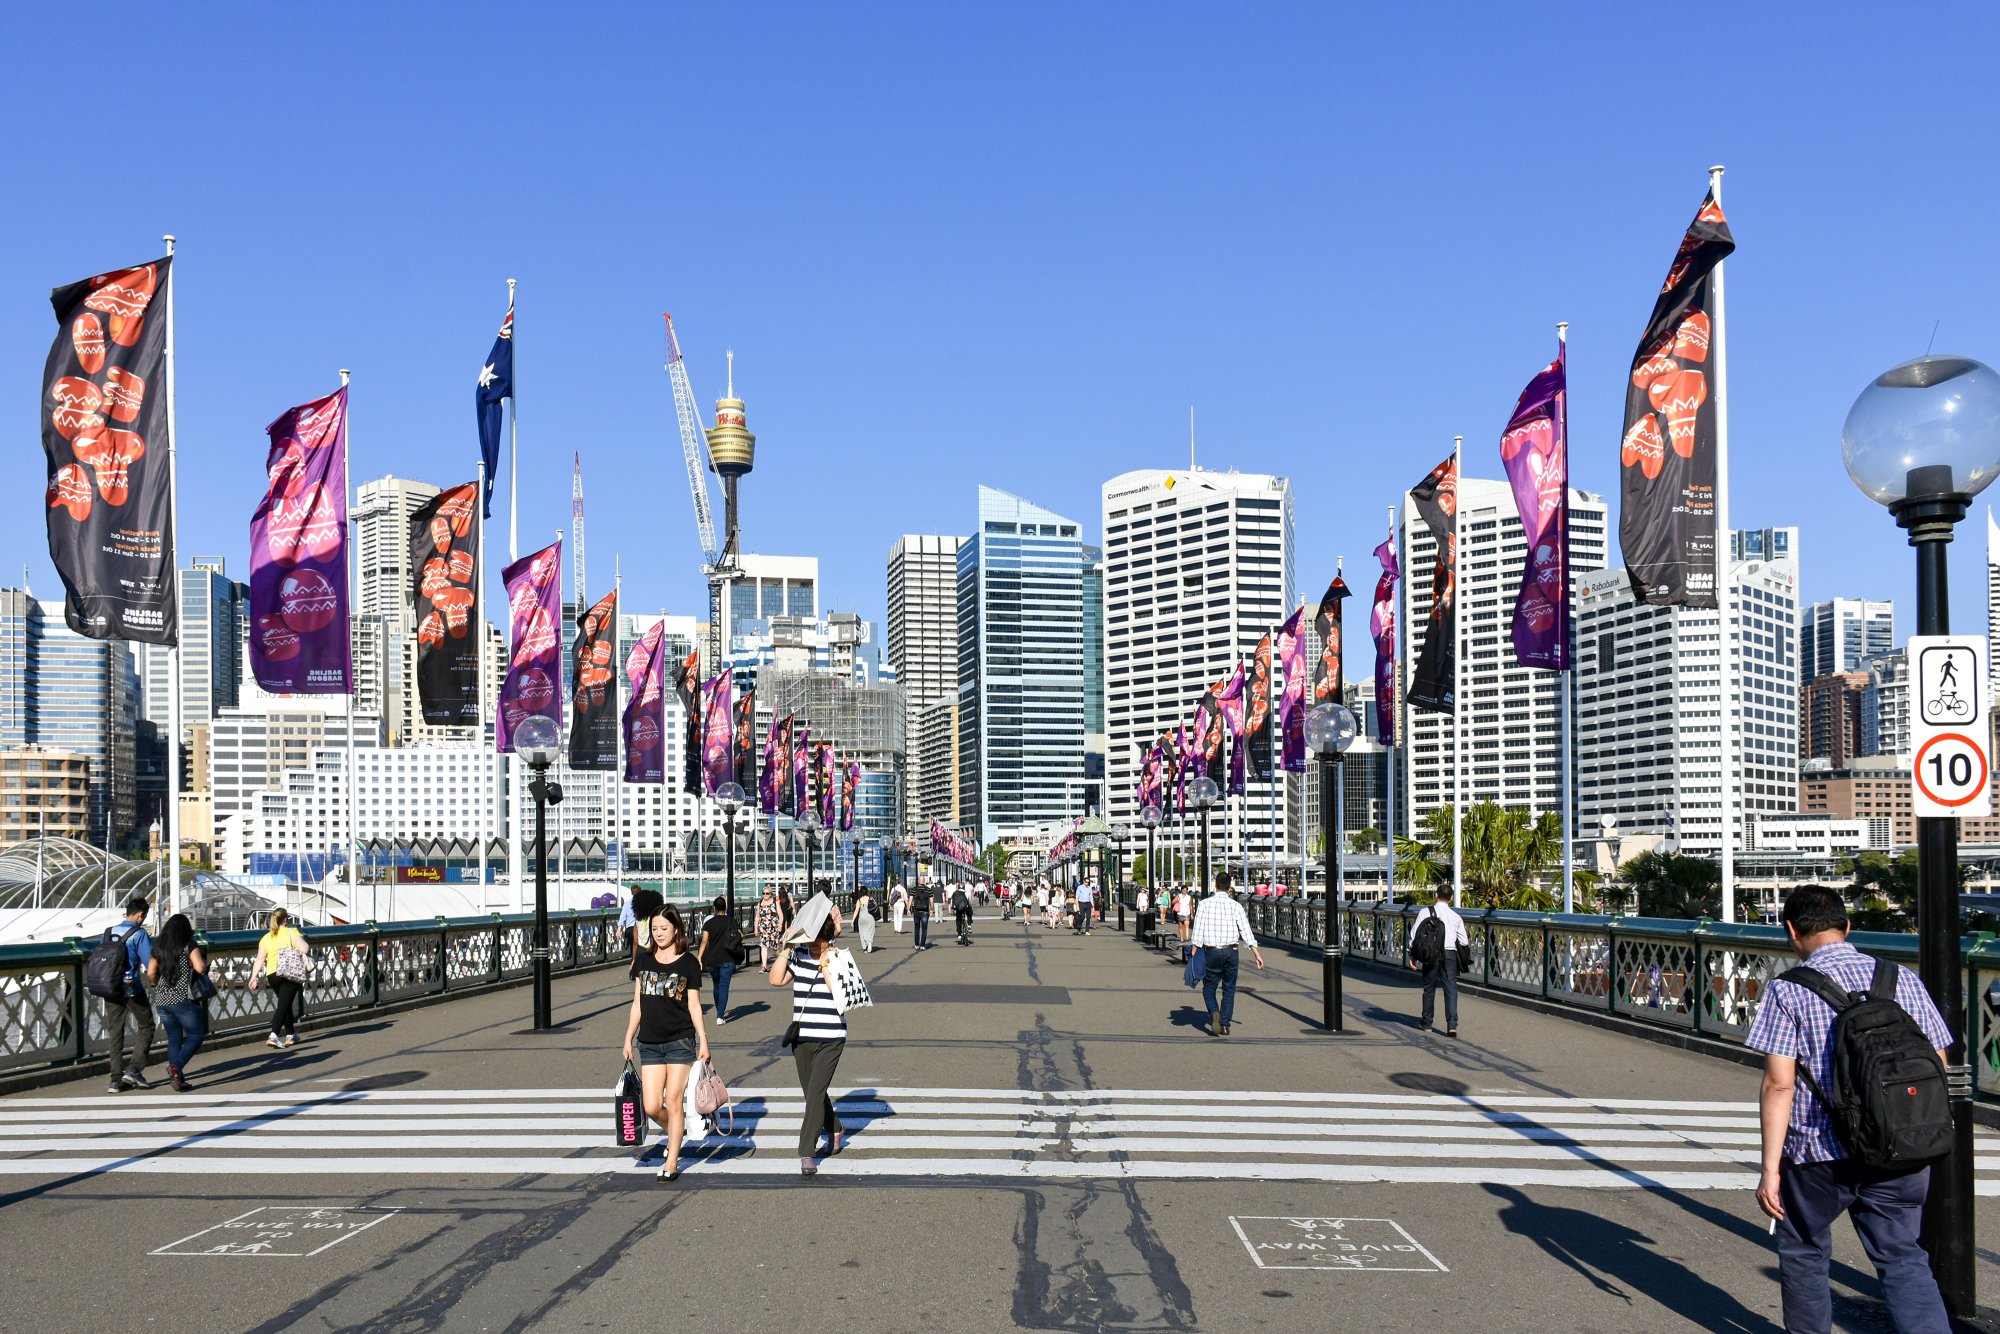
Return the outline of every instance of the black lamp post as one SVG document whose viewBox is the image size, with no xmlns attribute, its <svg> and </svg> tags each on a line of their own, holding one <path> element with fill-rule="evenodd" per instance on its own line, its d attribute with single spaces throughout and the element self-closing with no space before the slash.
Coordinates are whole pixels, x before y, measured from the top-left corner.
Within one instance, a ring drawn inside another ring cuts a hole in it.
<svg viewBox="0 0 2000 1334">
<path fill-rule="evenodd" d="M 1323 899 L 1324 922 L 1322 955 L 1324 1026 L 1329 1033 L 1342 1030 L 1342 960 L 1340 950 L 1340 906 L 1344 886 L 1343 835 L 1338 817 L 1338 789 L 1344 777 L 1344 752 L 1354 741 L 1357 730 L 1353 712 L 1343 705 L 1329 702 L 1318 706 L 1308 713 L 1305 726 L 1306 743 L 1319 758 L 1321 824 L 1326 883 Z"/>
<path fill-rule="evenodd" d="M 1189 794 L 1199 814 L 1199 840 L 1198 844 L 1199 884 L 1204 896 L 1210 889 L 1209 838 L 1209 816 L 1211 807 L 1219 797 L 1219 786 L 1204 774 L 1190 784 Z"/>
<path fill-rule="evenodd" d="M 808 824 L 806 830 L 805 883 L 800 902 L 810 898 L 814 892 L 815 855 L 820 844 L 820 828 L 815 814 Z"/>
<path fill-rule="evenodd" d="M 1156 831 L 1163 818 L 1163 812 L 1158 805 L 1148 804 L 1140 811 L 1140 820 L 1146 831 L 1147 855 L 1145 885 L 1148 904 L 1156 902 L 1160 875 L 1155 846 Z M 1144 923 L 1148 906 L 1141 904 L 1138 911 L 1138 921 Z"/>
<path fill-rule="evenodd" d="M 736 909 L 736 888 L 734 850 L 734 842 L 737 831 L 736 815 L 746 802 L 746 793 L 738 783 L 730 782 L 719 787 L 715 794 L 724 811 L 726 901 L 729 914 L 733 919 Z"/>
<path fill-rule="evenodd" d="M 1918 634 L 1950 633 L 1946 547 L 1973 497 L 2000 474 L 2000 374 L 1969 357 L 1927 356 L 1894 367 L 1873 380 L 1857 399 L 1843 426 L 1842 453 L 1851 478 L 1868 496 L 1887 506 L 1917 552 Z M 1964 1030 L 1966 1020 L 1960 942 L 1957 819 L 1925 816 L 1917 820 L 1919 957 L 1921 978 L 1953 1030 L 1946 1071 L 1955 1131 L 1953 1152 L 1933 1167 L 1923 1234 L 1945 1302 L 1954 1314 L 1970 1318 L 1976 1314 L 1972 1081 Z"/>
<path fill-rule="evenodd" d="M 546 808 L 563 801 L 561 785 L 547 780 L 547 770 L 556 760 L 561 731 L 555 721 L 540 715 L 529 715 L 514 730 L 511 738 L 514 750 L 527 763 L 534 775 L 528 788 L 535 801 L 535 913 L 531 952 L 534 1031 L 552 1029 L 551 973 L 548 918 L 546 848 Z"/>
</svg>

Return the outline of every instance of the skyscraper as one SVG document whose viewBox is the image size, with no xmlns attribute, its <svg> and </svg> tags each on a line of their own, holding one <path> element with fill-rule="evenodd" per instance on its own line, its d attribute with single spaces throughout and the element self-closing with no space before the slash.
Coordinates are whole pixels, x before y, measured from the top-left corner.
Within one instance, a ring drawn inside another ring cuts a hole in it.
<svg viewBox="0 0 2000 1334">
<path fill-rule="evenodd" d="M 1865 756 L 1909 756 L 1911 748 L 1910 687 L 1907 652 L 1898 652 L 1877 657 L 1868 667 L 1868 683 L 1862 693 L 1860 755 Z"/>
<path fill-rule="evenodd" d="M 1986 562 L 1988 609 L 1989 669 L 1990 678 L 1996 684 L 2000 684 L 2000 524 L 1996 523 L 1992 508 L 1989 504 L 1987 515 L 1988 544 Z"/>
<path fill-rule="evenodd" d="M 1560 704 L 1565 675 L 1517 665 L 1511 637 L 1514 606 L 1528 550 L 1509 482 L 1466 477 L 1459 486 L 1458 615 L 1462 648 L 1458 669 L 1463 761 L 1462 798 L 1467 807 L 1486 801 L 1527 808 L 1531 813 L 1560 812 L 1563 800 Z M 1453 804 L 1455 751 L 1452 714 L 1405 709 L 1405 743 L 1396 758 L 1401 767 L 1394 818 L 1401 833 L 1413 836 L 1426 813 Z M 1401 620 L 1406 629 L 1405 674 L 1421 654 L 1437 544 L 1413 506 L 1405 505 Z M 1608 507 L 1600 496 L 1572 488 L 1568 500 L 1571 588 L 1606 564 Z"/>
<path fill-rule="evenodd" d="M 1893 602 L 1838 598 L 1812 604 L 1800 616 L 1799 647 L 1801 681 L 1808 684 L 1824 676 L 1865 670 L 1869 661 L 1895 650 Z"/>
<path fill-rule="evenodd" d="M 383 683 L 384 717 L 392 744 L 413 739 L 422 731 L 439 732 L 424 726 L 414 684 L 414 571 L 411 564 L 410 517 L 441 492 L 434 484 L 391 476 L 363 483 L 358 490 L 352 519 L 360 584 L 353 597 L 356 617 L 374 622 L 380 630 L 367 644 L 382 655 L 379 665 L 362 661 L 363 640 L 356 638 L 356 673 Z"/>
<path fill-rule="evenodd" d="M 1005 492 L 982 485 L 978 491 L 979 531 L 958 549 L 958 616 L 961 814 L 984 844 L 1024 827 L 1082 814 L 1085 667 L 1083 595 L 1084 548 L 1078 523 Z"/>
<path fill-rule="evenodd" d="M 219 710 L 239 703 L 243 664 L 239 646 L 244 639 L 248 586 L 228 578 L 223 557 L 197 556 L 179 575 L 180 652 L 182 744 L 193 727 L 208 724 Z M 164 736 L 170 717 L 169 649 L 164 645 L 135 644 L 131 646 L 140 680 L 140 717 L 155 724 Z"/>
<path fill-rule="evenodd" d="M 0 589 L 0 666 L 8 670 L 10 688 L 0 693 L 0 751 L 32 746 L 85 756 L 90 762 L 89 840 L 112 851 L 128 848 L 142 831 L 136 828 L 136 737 L 138 729 L 138 677 L 127 643 L 87 638 L 67 629 L 61 602 L 42 603 L 24 590 Z"/>
<path fill-rule="evenodd" d="M 915 831 L 927 830 L 929 817 L 942 818 L 942 812 L 927 808 L 915 756 L 950 752 L 956 739 L 928 739 L 923 732 L 928 709 L 940 700 L 956 700 L 958 684 L 957 568 L 959 550 L 967 539 L 958 536 L 903 535 L 890 550 L 887 563 L 887 659 L 902 689 L 905 709 L 905 828 Z M 946 710 L 934 715 L 941 725 L 956 725 L 954 712 Z"/>
<path fill-rule="evenodd" d="M 1231 471 L 1139 470 L 1111 478 L 1101 487 L 1107 810 L 1114 823 L 1137 825 L 1134 786 L 1141 755 L 1165 732 L 1186 721 L 1200 695 L 1254 652 L 1260 639 L 1285 621 L 1297 595 L 1294 565 L 1294 510 L 1289 478 Z M 1275 797 L 1277 842 L 1295 844 L 1296 789 L 1285 783 L 1249 781 L 1236 808 L 1254 861 L 1268 861 L 1273 845 L 1271 810 Z M 1330 555 L 1311 578 L 1330 581 L 1333 571 Z"/>
</svg>

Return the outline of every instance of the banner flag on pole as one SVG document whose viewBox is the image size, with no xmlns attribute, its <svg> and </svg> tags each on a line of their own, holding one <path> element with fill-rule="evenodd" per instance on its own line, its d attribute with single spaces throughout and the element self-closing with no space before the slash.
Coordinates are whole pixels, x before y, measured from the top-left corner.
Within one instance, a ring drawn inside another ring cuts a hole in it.
<svg viewBox="0 0 2000 1334">
<path fill-rule="evenodd" d="M 1711 188 L 1682 241 L 1634 357 L 1627 393 L 1621 464 L 1620 546 L 1635 599 L 1645 604 L 1716 608 L 1719 549 L 1728 536 L 1717 532 L 1716 404 L 1710 396 L 1707 372 L 1711 339 L 1712 273 L 1735 248 L 1731 231 Z"/>
<path fill-rule="evenodd" d="M 509 666 L 499 695 L 495 724 L 496 749 L 501 753 L 513 752 L 512 734 L 528 716 L 542 716 L 561 727 L 563 709 L 560 693 L 561 647 L 558 630 L 562 597 L 561 580 L 561 538 L 555 542 L 504 567 L 502 580 L 508 600 L 511 644 Z"/>
<path fill-rule="evenodd" d="M 778 725 L 775 761 L 771 780 L 777 813 L 790 816 L 798 812 L 794 777 L 795 759 L 794 735 L 796 730 L 794 716 L 788 715 Z"/>
<path fill-rule="evenodd" d="M 1245 672 L 1240 664 L 1216 698 L 1231 745 L 1227 792 L 1231 795 L 1242 795 L 1245 790 L 1247 714 L 1245 697 Z"/>
<path fill-rule="evenodd" d="M 289 410 L 268 426 L 267 491 L 250 524 L 250 657 L 253 674 L 261 689 L 282 694 L 349 694 L 353 689 L 347 558 L 346 388 Z"/>
<path fill-rule="evenodd" d="M 484 517 L 491 518 L 491 500 L 500 465 L 503 417 L 502 402 L 511 400 L 513 395 L 513 334 L 514 306 L 511 286 L 509 306 L 492 348 L 478 375 L 475 393 L 480 446 L 485 465 L 486 494 L 484 498 Z"/>
<path fill-rule="evenodd" d="M 775 815 L 780 807 L 776 782 L 779 767 L 777 757 L 782 720 L 774 717 L 771 722 L 765 742 L 762 767 L 758 784 L 759 810 L 766 814 Z"/>
<path fill-rule="evenodd" d="M 815 745 L 814 766 L 814 782 L 817 789 L 819 817 L 823 828 L 832 829 L 837 828 L 837 786 L 835 780 L 836 765 L 833 741 L 820 741 Z"/>
<path fill-rule="evenodd" d="M 1397 695 L 1396 652 L 1397 645 L 1396 592 L 1400 571 L 1394 532 L 1373 551 L 1381 567 L 1370 617 L 1370 629 L 1375 649 L 1375 704 L 1378 735 L 1385 746 L 1397 745 Z"/>
<path fill-rule="evenodd" d="M 673 688 L 684 712 L 681 783 L 680 791 L 690 795 L 701 795 L 702 709 L 697 650 L 690 650 L 686 657 L 675 665 L 673 673 Z"/>
<path fill-rule="evenodd" d="M 1456 453 L 1439 464 L 1409 492 L 1436 544 L 1431 600 L 1424 638 L 1408 697 L 1411 706 L 1434 712 L 1453 712 L 1456 687 L 1456 590 L 1457 556 L 1454 518 L 1457 511 L 1458 465 Z"/>
<path fill-rule="evenodd" d="M 861 767 L 857 760 L 850 760 L 846 766 L 842 783 L 842 803 L 840 827 L 843 832 L 851 831 L 854 825 L 856 800 Z"/>
<path fill-rule="evenodd" d="M 704 685 L 702 738 L 703 788 L 706 795 L 714 796 L 719 789 L 734 780 L 735 767 L 732 747 L 735 725 L 733 702 L 733 673 L 725 669 Z"/>
<path fill-rule="evenodd" d="M 743 790 L 747 798 L 751 793 L 761 795 L 755 746 L 755 702 L 756 688 L 754 684 L 746 687 L 736 703 L 733 733 L 733 779 Z"/>
<path fill-rule="evenodd" d="M 812 814 L 810 725 L 803 720 L 795 724 L 792 778 L 795 786 L 792 809 L 800 823 L 808 823 Z"/>
<path fill-rule="evenodd" d="M 572 692 L 568 761 L 570 769 L 582 772 L 615 772 L 618 767 L 618 727 L 615 682 L 617 595 L 616 589 L 590 607 L 579 619 L 572 655 Z"/>
<path fill-rule="evenodd" d="M 1199 719 L 1198 742 L 1205 774 L 1220 787 L 1226 780 L 1224 743 L 1226 726 L 1220 697 L 1227 684 L 1226 679 L 1218 679 L 1201 697 L 1197 705 L 1197 715 Z"/>
<path fill-rule="evenodd" d="M 623 713 L 626 783 L 664 784 L 664 660 L 664 620 L 657 623 L 637 642 L 627 659 L 626 669 L 631 695 Z"/>
<path fill-rule="evenodd" d="M 41 432 L 47 461 L 46 518 L 50 554 L 65 587 L 65 620 L 70 629 L 89 638 L 173 645 L 178 643 L 166 390 L 167 309 L 171 256 L 146 264 L 108 272 L 52 290 L 51 301 L 59 327 L 47 358 L 42 389 Z"/>
<path fill-rule="evenodd" d="M 1274 776 L 1272 735 L 1274 720 L 1271 685 L 1272 677 L 1273 634 L 1267 633 L 1260 641 L 1250 658 L 1250 673 L 1247 683 L 1247 709 L 1246 732 L 1249 744 L 1249 772 L 1257 781 L 1268 782 Z"/>
<path fill-rule="evenodd" d="M 417 572 L 413 600 L 417 630 L 416 677 L 424 721 L 432 726 L 481 726 L 481 650 L 476 581 L 480 551 L 475 523 L 478 486 L 477 480 L 443 491 L 413 513 L 410 520 L 411 566 Z"/>
<path fill-rule="evenodd" d="M 1570 665 L 1570 616 L 1567 489 L 1565 351 L 1559 343 L 1558 357 L 1528 382 L 1500 439 L 1500 450 L 1529 548 L 1515 605 L 1511 636 L 1518 665 L 1566 672 Z"/>
<path fill-rule="evenodd" d="M 1302 605 L 1282 624 L 1277 633 L 1276 648 L 1283 679 L 1278 712 L 1282 738 L 1280 764 L 1284 772 L 1302 772 L 1305 765 L 1304 717 L 1307 711 L 1307 681 L 1305 637 L 1301 631 L 1304 609 Z"/>
</svg>

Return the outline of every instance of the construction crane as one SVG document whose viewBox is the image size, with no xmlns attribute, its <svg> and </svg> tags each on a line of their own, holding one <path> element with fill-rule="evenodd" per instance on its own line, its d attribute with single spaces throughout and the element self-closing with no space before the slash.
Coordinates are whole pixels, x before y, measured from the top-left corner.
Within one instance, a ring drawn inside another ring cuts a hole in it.
<svg viewBox="0 0 2000 1334">
<path fill-rule="evenodd" d="M 705 475 L 706 442 L 670 313 L 665 315 L 666 349 L 665 367 L 672 389 L 690 489 L 693 501 L 704 572 L 708 580 L 709 602 L 708 670 L 718 671 L 723 660 L 723 646 L 721 593 L 724 583 L 737 572 L 736 551 L 718 546 Z"/>
</svg>

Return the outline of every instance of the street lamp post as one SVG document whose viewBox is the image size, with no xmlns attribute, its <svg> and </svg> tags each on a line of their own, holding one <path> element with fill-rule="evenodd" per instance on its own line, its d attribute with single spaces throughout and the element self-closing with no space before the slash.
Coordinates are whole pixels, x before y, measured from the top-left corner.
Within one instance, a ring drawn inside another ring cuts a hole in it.
<svg viewBox="0 0 2000 1334">
<path fill-rule="evenodd" d="M 1210 809 L 1219 796 L 1219 786 L 1204 774 L 1190 784 L 1189 794 L 1199 813 L 1199 839 L 1198 848 L 1199 870 L 1199 882 L 1202 892 L 1206 895 L 1210 886 L 1209 845 L 1209 819 Z"/>
<path fill-rule="evenodd" d="M 1918 634 L 1949 634 L 1947 547 L 1973 496 L 2000 475 L 2000 374 L 1971 358 L 1928 355 L 1890 369 L 1872 381 L 1857 398 L 1842 428 L 1842 454 L 1855 485 L 1889 509 L 1917 553 Z M 1919 960 L 1921 977 L 1953 1030 L 1945 1068 L 1955 1132 L 1952 1154 L 1933 1168 L 1923 1238 L 1945 1301 L 1955 1315 L 1976 1315 L 1972 1087 L 1968 1058 L 1959 937 L 1959 878 L 1956 819 L 1925 817 L 1917 819 Z"/>
<path fill-rule="evenodd" d="M 725 818 L 725 886 L 728 911 L 733 920 L 736 910 L 736 888 L 734 850 L 734 840 L 737 829 L 735 816 L 746 800 L 746 793 L 738 783 L 730 782 L 719 787 L 715 794 L 723 809 Z"/>
<path fill-rule="evenodd" d="M 1324 1026 L 1329 1033 L 1342 1031 L 1342 968 L 1339 913 L 1344 881 L 1342 830 L 1338 827 L 1336 789 L 1344 779 L 1344 752 L 1354 743 L 1357 729 L 1353 712 L 1343 705 L 1331 702 L 1317 706 L 1308 713 L 1305 726 L 1307 746 L 1320 758 L 1322 851 L 1326 859 L 1326 886 L 1323 898 L 1324 923 L 1322 955 Z"/>
<path fill-rule="evenodd" d="M 513 732 L 514 751 L 527 763 L 534 775 L 528 788 L 535 801 L 535 913 L 531 954 L 533 974 L 533 1028 L 538 1031 L 553 1028 L 547 895 L 546 836 L 546 807 L 563 801 L 561 785 L 547 780 L 547 770 L 556 758 L 561 731 L 553 721 L 540 715 L 529 715 Z"/>
<path fill-rule="evenodd" d="M 820 828 L 816 816 L 808 822 L 806 833 L 805 882 L 800 902 L 810 898 L 814 892 L 815 855 L 819 845 L 819 834 Z"/>
<path fill-rule="evenodd" d="M 1158 805 L 1148 804 L 1140 812 L 1141 822 L 1146 831 L 1147 847 L 1147 867 L 1145 886 L 1149 902 L 1157 902 L 1159 872 L 1155 849 L 1156 832 L 1164 814 Z M 1134 930 L 1140 929 L 1146 917 L 1146 909 L 1142 905 L 1137 914 L 1138 922 Z"/>
</svg>

